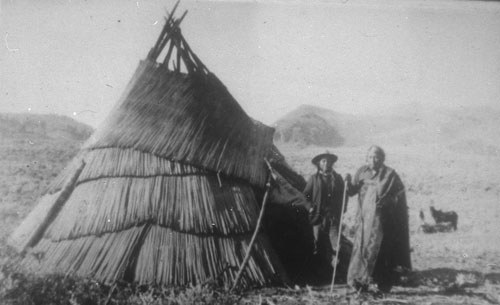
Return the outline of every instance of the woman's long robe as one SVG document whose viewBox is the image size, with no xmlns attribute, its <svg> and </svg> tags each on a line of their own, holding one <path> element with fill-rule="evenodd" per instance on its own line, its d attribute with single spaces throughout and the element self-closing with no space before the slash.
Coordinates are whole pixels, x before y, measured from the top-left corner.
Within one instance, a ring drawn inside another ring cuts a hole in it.
<svg viewBox="0 0 500 305">
<path fill-rule="evenodd" d="M 395 281 L 397 267 L 411 271 L 408 220 L 408 211 L 403 183 L 395 171 L 389 167 L 383 166 L 375 174 L 368 166 L 364 166 L 359 169 L 354 178 L 353 184 L 349 189 L 348 193 L 352 196 L 358 193 L 358 211 L 356 217 L 356 231 L 352 254 L 348 270 L 348 284 L 353 285 L 357 284 L 368 285 L 372 278 L 379 284 L 390 288 Z"/>
</svg>

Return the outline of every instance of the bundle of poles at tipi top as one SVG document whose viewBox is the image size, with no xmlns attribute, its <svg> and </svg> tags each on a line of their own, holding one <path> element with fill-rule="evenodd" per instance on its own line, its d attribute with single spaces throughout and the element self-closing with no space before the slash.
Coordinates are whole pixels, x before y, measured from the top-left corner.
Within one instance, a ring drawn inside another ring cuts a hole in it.
<svg viewBox="0 0 500 305">
<path fill-rule="evenodd" d="M 186 13 L 179 20 L 172 17 L 178 2 L 168 17 L 158 40 L 145 60 L 141 62 L 124 93 L 104 122 L 96 131 L 68 167 L 59 177 L 34 210 L 13 234 L 10 243 L 27 254 L 22 265 L 36 272 L 69 274 L 91 278 L 108 283 L 124 280 L 145 284 L 175 286 L 217 281 L 228 287 L 234 285 L 238 275 L 242 286 L 261 285 L 287 282 L 286 273 L 265 232 L 258 232 L 259 212 L 269 174 L 264 158 L 278 154 L 272 142 L 273 129 L 250 119 L 221 82 L 206 68 L 191 50 L 180 32 L 179 25 Z M 170 70 L 169 63 L 174 53 L 176 58 Z M 181 70 L 181 63 L 187 69 L 186 74 Z M 156 61 L 164 57 L 162 64 Z"/>
<path fill-rule="evenodd" d="M 177 72 L 181 72 L 181 64 L 183 64 L 188 73 L 197 72 L 204 72 L 208 73 L 209 71 L 197 56 L 191 49 L 181 33 L 180 24 L 188 12 L 186 10 L 179 19 L 175 19 L 173 16 L 179 4 L 178 0 L 170 13 L 167 13 L 168 17 L 166 19 L 165 25 L 154 46 L 150 51 L 147 58 L 153 61 L 164 63 L 162 64 L 168 68 L 169 68 L 170 62 L 173 66 L 173 70 Z M 163 58 L 161 55 L 165 53 Z"/>
</svg>

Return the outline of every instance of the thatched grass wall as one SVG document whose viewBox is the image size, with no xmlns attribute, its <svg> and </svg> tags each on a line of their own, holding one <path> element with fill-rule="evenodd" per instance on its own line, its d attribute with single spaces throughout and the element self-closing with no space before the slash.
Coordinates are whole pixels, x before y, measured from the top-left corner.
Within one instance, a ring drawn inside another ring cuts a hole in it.
<svg viewBox="0 0 500 305">
<path fill-rule="evenodd" d="M 230 178 L 222 174 L 168 160 L 156 155 L 127 148 L 105 148 L 82 151 L 75 163 L 85 164 L 77 173 L 60 180 L 64 181 L 42 200 L 50 203 L 39 206 L 51 206 L 50 202 L 58 199 L 68 183 L 72 185 L 72 191 L 64 200 L 64 204 L 50 216 L 52 220 L 35 241 L 31 239 L 31 247 L 23 265 L 36 272 L 73 274 L 92 277 L 105 282 L 127 279 L 143 284 L 184 285 L 206 281 L 210 279 L 219 280 L 225 285 L 229 285 L 234 279 L 237 268 L 242 262 L 257 221 L 259 205 L 252 185 L 240 179 Z M 242 283 L 246 285 L 261 285 L 286 280 L 286 275 L 272 247 L 264 234 L 260 234 Z M 36 222 L 35 226 L 24 226 L 24 231 L 39 230 Z M 34 236 L 33 232 L 23 232 L 28 236 Z"/>
<path fill-rule="evenodd" d="M 251 235 L 223 237 L 203 236 L 182 233 L 156 225 L 146 224 L 121 231 L 96 236 L 92 235 L 72 239 L 56 241 L 43 238 L 31 252 L 38 254 L 43 252 L 43 256 L 28 255 L 24 262 L 25 266 L 33 271 L 44 273 L 61 273 L 93 278 L 106 283 L 111 283 L 131 276 L 133 281 L 142 284 L 156 284 L 180 286 L 192 283 L 202 283 L 211 280 L 229 285 L 234 279 L 237 268 L 246 253 Z M 275 268 L 276 257 L 268 250 L 270 246 L 265 237 L 261 236 L 254 248 L 252 257 L 242 283 L 247 286 L 281 282 L 279 270 Z"/>
<path fill-rule="evenodd" d="M 81 183 L 69 198 L 60 213 L 62 217 L 58 217 L 47 230 L 46 234 L 52 239 L 57 240 L 71 238 L 78 236 L 103 233 L 126 229 L 146 222 L 150 222 L 182 232 L 197 234 L 229 235 L 247 233 L 253 231 L 258 213 L 257 203 L 252 189 L 248 186 L 225 180 L 220 188 L 216 176 L 191 175 L 189 176 L 160 176 L 141 178 L 124 177 L 114 178 L 104 178 Z"/>
<path fill-rule="evenodd" d="M 256 125 L 245 113 L 220 81 L 212 74 L 184 74 L 171 71 L 162 65 L 147 60 L 141 62 L 135 76 L 128 94 L 115 109 L 96 132 L 85 148 L 89 150 L 108 147 L 129 148 L 163 157 L 170 160 L 192 165 L 246 180 L 253 184 L 263 186 L 266 178 L 266 168 L 263 161 L 272 142 L 273 129 L 262 124 Z"/>
<path fill-rule="evenodd" d="M 146 229 L 145 225 L 137 227 L 133 227 L 127 230 L 99 235 L 82 236 L 78 238 L 56 241 L 44 238 L 32 249 L 23 262 L 23 264 L 28 270 L 39 273 L 55 273 L 70 274 L 85 277 L 92 277 L 100 281 L 108 283 L 122 279 L 125 272 L 132 257 L 134 251 Z"/>
<path fill-rule="evenodd" d="M 157 42 L 145 60 L 141 62 L 122 96 L 108 117 L 87 142 L 77 157 L 55 180 L 38 207 L 14 233 L 11 243 L 26 254 L 23 265 L 36 272 L 73 274 L 90 277 L 109 283 L 119 280 L 129 280 L 144 284 L 153 283 L 170 286 L 185 285 L 213 280 L 228 286 L 234 281 L 236 272 L 243 260 L 257 222 L 263 190 L 269 173 L 266 164 L 266 157 L 295 188 L 300 188 L 304 181 L 290 169 L 272 142 L 274 130 L 249 118 L 218 78 L 209 71 L 192 51 L 180 33 L 178 26 L 185 14 L 179 19 L 172 18 L 173 11 L 168 18 Z M 265 231 L 260 231 L 241 282 L 245 286 L 287 282 L 288 277 Z M 278 212 L 275 217 L 288 217 L 287 225 L 299 232 L 303 226 L 289 223 L 294 219 Z M 165 59 L 161 64 L 156 62 L 166 49 Z M 175 50 L 174 69 L 168 68 Z M 280 240 L 280 233 L 272 236 L 276 243 Z M 286 251 L 288 246 L 279 246 L 281 252 Z M 287 234 L 287 244 L 294 242 Z M 181 71 L 182 62 L 188 73 Z M 40 211 L 43 217 L 35 216 Z"/>
<path fill-rule="evenodd" d="M 139 282 L 147 282 L 154 278 L 157 283 L 164 283 L 175 279 L 173 285 L 183 285 L 187 283 L 198 283 L 219 277 L 219 281 L 230 284 L 234 281 L 237 269 L 247 251 L 251 235 L 247 235 L 224 237 L 211 237 L 180 233 L 154 225 L 148 233 L 137 259 L 135 272 Z M 254 247 L 253 254 L 242 282 L 245 286 L 253 285 L 264 285 L 270 283 L 276 283 L 281 281 L 280 274 L 281 270 L 277 270 L 276 259 L 266 238 L 261 235 Z"/>
</svg>

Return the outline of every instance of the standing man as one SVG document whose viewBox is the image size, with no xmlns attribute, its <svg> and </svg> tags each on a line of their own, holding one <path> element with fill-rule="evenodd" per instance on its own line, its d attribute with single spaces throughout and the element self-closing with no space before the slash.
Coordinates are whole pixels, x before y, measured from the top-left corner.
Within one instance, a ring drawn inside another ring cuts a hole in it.
<svg viewBox="0 0 500 305">
<path fill-rule="evenodd" d="M 333 165 L 338 159 L 336 155 L 328 153 L 318 155 L 312 159 L 312 163 L 317 166 L 317 173 L 311 176 L 306 185 L 304 190 L 304 194 L 311 205 L 309 210 L 310 222 L 313 227 L 314 239 L 314 254 L 325 251 L 327 256 L 337 252 L 335 248 L 337 244 L 337 236 L 342 206 L 342 197 L 344 193 L 344 185 L 342 177 L 333 170 Z M 329 241 L 332 246 L 327 246 Z"/>
<path fill-rule="evenodd" d="M 385 165 L 385 152 L 379 146 L 371 146 L 367 154 L 367 164 L 361 167 L 357 172 L 352 183 L 350 175 L 346 175 L 347 193 L 351 196 L 358 194 L 358 200 L 359 204 L 356 216 L 356 230 L 353 248 L 347 276 L 348 284 L 357 290 L 366 290 L 371 280 L 375 282 L 381 292 L 389 292 L 393 285 L 398 280 L 398 272 L 404 270 L 411 270 L 408 222 L 408 213 L 404 185 L 395 171 Z"/>
</svg>

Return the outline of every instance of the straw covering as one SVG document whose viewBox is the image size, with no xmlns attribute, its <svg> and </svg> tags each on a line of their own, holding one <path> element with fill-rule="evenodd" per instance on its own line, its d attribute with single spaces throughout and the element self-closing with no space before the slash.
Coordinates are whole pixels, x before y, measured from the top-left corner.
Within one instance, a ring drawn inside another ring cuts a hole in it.
<svg viewBox="0 0 500 305">
<path fill-rule="evenodd" d="M 106 120 L 104 126 L 97 131 L 85 148 L 90 149 L 113 147 L 131 148 L 173 160 L 218 172 L 222 172 L 226 175 L 244 179 L 261 186 L 265 183 L 266 171 L 263 161 L 272 142 L 273 128 L 254 124 L 232 97 L 227 90 L 214 75 L 186 75 L 173 72 L 163 66 L 144 60 L 138 70 L 142 73 L 138 77 L 126 99 L 120 104 Z"/>
<path fill-rule="evenodd" d="M 44 273 L 70 273 L 84 277 L 89 276 L 106 283 L 110 283 L 126 278 L 127 274 L 133 274 L 135 281 L 142 284 L 156 284 L 185 285 L 189 283 L 201 283 L 219 276 L 226 283 L 230 283 L 235 277 L 234 267 L 240 263 L 247 249 L 250 236 L 214 238 L 181 233 L 155 225 L 143 225 L 115 233 L 107 233 L 100 236 L 89 235 L 72 240 L 65 240 L 57 242 L 47 239 L 41 240 L 31 253 L 44 253 L 41 263 L 35 255 L 27 256 L 24 263 L 34 270 Z M 257 244 L 244 280 L 247 285 L 262 285 L 276 281 L 276 274 L 277 270 L 273 269 L 273 259 L 266 249 L 270 246 L 265 238 L 261 238 Z"/>
<path fill-rule="evenodd" d="M 260 197 L 255 191 L 263 188 L 268 175 L 264 159 L 271 156 L 274 163 L 287 168 L 282 157 L 272 143 L 273 129 L 249 118 L 224 86 L 201 62 L 188 46 L 177 27 L 185 14 L 178 20 L 170 15 L 158 40 L 146 59 L 140 63 L 126 90 L 103 125 L 99 128 L 68 167 L 56 179 L 38 206 L 12 235 L 10 243 L 26 254 L 23 265 L 36 272 L 72 274 L 91 277 L 109 283 L 125 279 L 143 284 L 180 285 L 216 280 L 230 286 L 246 252 L 257 221 Z M 284 282 L 288 278 L 265 234 L 260 232 L 241 283 L 247 286 Z M 160 55 L 165 60 L 159 63 Z"/>
</svg>

